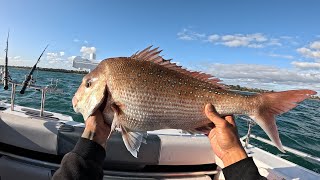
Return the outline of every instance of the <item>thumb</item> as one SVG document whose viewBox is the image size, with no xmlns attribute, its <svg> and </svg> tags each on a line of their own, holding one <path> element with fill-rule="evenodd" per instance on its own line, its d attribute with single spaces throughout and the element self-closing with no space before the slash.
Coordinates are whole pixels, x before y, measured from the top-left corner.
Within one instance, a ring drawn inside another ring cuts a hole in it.
<svg viewBox="0 0 320 180">
<path fill-rule="evenodd" d="M 206 115 L 209 119 L 211 121 L 216 125 L 214 126 L 217 126 L 225 124 L 225 120 L 221 118 L 217 112 L 212 104 L 207 104 L 205 107 L 205 113 Z"/>
</svg>

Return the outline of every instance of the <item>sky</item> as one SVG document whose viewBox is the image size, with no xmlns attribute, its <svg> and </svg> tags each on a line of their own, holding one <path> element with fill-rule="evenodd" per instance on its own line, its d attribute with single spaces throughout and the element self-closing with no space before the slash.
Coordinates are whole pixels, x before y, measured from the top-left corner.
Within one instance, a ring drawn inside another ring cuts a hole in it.
<svg viewBox="0 0 320 180">
<path fill-rule="evenodd" d="M 125 0 L 57 0 L 53 1 L 45 0 L 30 0 L 26 1 L 10 0 L 0 0 L 1 7 L 0 16 L 0 49 L 5 49 L 5 43 L 8 29 L 10 29 L 9 54 L 9 65 L 32 66 L 46 45 L 50 44 L 39 65 L 41 67 L 72 69 L 71 59 L 76 56 L 82 56 L 86 57 L 92 52 L 96 52 L 98 61 L 111 57 L 130 56 L 137 50 L 141 50 L 150 45 L 163 49 L 164 58 L 170 59 L 191 70 L 196 70 L 209 73 L 223 80 L 223 83 L 273 90 L 280 90 L 308 88 L 320 92 L 320 0 L 270 0 L 266 1 L 256 0 L 231 1 L 205 0 Z M 6 52 L 0 51 L 0 64 L 2 64 Z"/>
</svg>

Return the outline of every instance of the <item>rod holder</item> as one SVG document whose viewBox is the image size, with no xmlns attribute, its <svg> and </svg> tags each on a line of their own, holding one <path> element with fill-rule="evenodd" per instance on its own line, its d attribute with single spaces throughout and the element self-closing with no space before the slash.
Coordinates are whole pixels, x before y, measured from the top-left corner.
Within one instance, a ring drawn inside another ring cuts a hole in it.
<svg viewBox="0 0 320 180">
<path fill-rule="evenodd" d="M 16 84 L 14 83 L 12 83 L 11 99 L 11 111 L 14 111 L 14 104 L 15 98 Z"/>
<path fill-rule="evenodd" d="M 46 89 L 41 89 L 41 94 L 42 92 L 41 97 L 41 102 L 40 113 L 40 117 L 43 117 L 44 113 L 44 109 L 46 94 Z"/>
<path fill-rule="evenodd" d="M 245 141 L 245 148 L 247 149 L 249 144 L 252 127 L 256 124 L 254 122 L 250 121 L 248 121 L 248 130 Z"/>
</svg>

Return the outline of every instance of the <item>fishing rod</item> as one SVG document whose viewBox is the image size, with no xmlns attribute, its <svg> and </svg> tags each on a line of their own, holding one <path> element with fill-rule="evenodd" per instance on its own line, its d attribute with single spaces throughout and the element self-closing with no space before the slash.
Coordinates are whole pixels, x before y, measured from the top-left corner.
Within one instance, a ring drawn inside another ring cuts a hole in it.
<svg viewBox="0 0 320 180">
<path fill-rule="evenodd" d="M 8 88 L 8 44 L 9 34 L 9 30 L 8 33 L 7 39 L 5 52 L 6 52 L 5 62 L 4 69 L 4 80 L 3 78 L 4 82 L 4 90 L 7 90 Z"/>
<path fill-rule="evenodd" d="M 24 82 L 23 81 L 23 86 L 20 92 L 20 94 L 24 94 L 25 91 L 29 83 L 29 82 L 31 79 L 33 73 L 36 68 L 37 64 L 39 63 L 42 56 L 49 45 L 50 44 L 48 44 L 43 51 L 39 57 L 37 61 L 32 68 L 29 74 L 26 78 Z"/>
</svg>

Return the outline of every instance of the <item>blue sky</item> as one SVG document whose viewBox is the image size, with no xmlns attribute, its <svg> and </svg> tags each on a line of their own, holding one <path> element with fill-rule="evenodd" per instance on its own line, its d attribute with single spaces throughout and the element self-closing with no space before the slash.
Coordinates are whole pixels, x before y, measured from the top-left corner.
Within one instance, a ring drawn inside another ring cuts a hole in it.
<svg viewBox="0 0 320 180">
<path fill-rule="evenodd" d="M 42 60 L 40 66 L 71 69 L 71 63 L 70 59 L 74 56 L 84 56 L 91 52 L 96 50 L 98 60 L 116 56 L 127 56 L 150 45 L 160 46 L 166 58 L 172 58 L 181 65 L 190 69 L 208 72 L 224 80 L 225 84 L 235 84 L 270 89 L 276 89 L 309 88 L 320 91 L 320 1 L 314 0 L 299 1 L 295 0 L 268 1 L 254 0 L 241 1 L 185 0 L 140 0 L 132 1 L 114 0 L 110 1 L 96 0 L 67 0 L 44 1 L 34 0 L 23 1 L 13 0 L 0 0 L 1 5 L 0 18 L 1 25 L 0 34 L 0 48 L 4 49 L 6 36 L 9 27 L 11 32 L 9 53 L 11 65 L 32 65 L 46 45 L 50 44 L 45 56 Z M 4 52 L 0 52 L 1 65 L 3 62 Z"/>
</svg>

